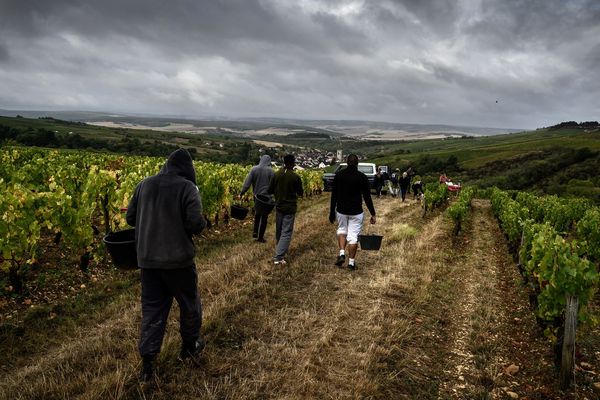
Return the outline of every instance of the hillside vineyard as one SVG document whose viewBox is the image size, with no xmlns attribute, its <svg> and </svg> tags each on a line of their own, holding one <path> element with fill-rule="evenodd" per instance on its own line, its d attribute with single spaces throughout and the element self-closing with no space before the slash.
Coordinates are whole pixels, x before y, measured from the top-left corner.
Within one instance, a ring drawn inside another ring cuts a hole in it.
<svg viewBox="0 0 600 400">
<path fill-rule="evenodd" d="M 99 252 L 101 248 L 100 232 L 106 233 L 126 228 L 123 212 L 137 184 L 144 178 L 157 173 L 164 163 L 164 158 L 128 156 L 129 157 L 81 152 L 66 152 L 53 150 L 6 148 L 0 151 L 0 190 L 3 194 L 0 200 L 0 251 L 2 258 L 1 268 L 5 271 L 16 270 L 35 263 L 42 233 L 56 235 L 57 241 L 62 239 L 87 259 L 91 253 Z M 222 212 L 225 216 L 251 167 L 232 164 L 219 164 L 195 161 L 194 165 L 205 217 L 211 220 Z M 322 184 L 319 171 L 298 171 L 302 179 L 305 193 L 311 194 L 320 190 Z M 245 200 L 246 205 L 250 205 L 253 197 L 249 194 Z"/>
</svg>

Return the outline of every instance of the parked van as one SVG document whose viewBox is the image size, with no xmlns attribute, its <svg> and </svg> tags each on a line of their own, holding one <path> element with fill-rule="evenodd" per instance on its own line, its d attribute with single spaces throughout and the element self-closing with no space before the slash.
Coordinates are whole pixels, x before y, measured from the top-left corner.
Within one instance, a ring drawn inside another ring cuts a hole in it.
<svg viewBox="0 0 600 400">
<path fill-rule="evenodd" d="M 358 163 L 358 170 L 366 175 L 369 181 L 371 188 L 374 188 L 374 178 L 376 174 L 376 165 L 373 163 Z M 332 191 L 333 181 L 335 174 L 341 170 L 345 169 L 347 167 L 347 163 L 340 163 L 335 170 L 331 173 L 326 173 L 323 175 L 324 191 Z"/>
</svg>

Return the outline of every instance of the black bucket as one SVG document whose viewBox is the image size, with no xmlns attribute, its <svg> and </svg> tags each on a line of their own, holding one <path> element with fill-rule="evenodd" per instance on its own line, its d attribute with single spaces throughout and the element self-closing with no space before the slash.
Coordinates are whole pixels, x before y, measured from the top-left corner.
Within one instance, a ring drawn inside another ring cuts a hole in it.
<svg viewBox="0 0 600 400">
<path fill-rule="evenodd" d="M 359 240 L 361 249 L 366 250 L 379 250 L 382 242 L 383 236 L 377 235 L 359 235 Z"/>
<path fill-rule="evenodd" d="M 232 218 L 240 220 L 244 220 L 246 217 L 249 211 L 249 209 L 240 205 L 232 205 L 230 209 L 230 213 Z"/>
<path fill-rule="evenodd" d="M 103 241 L 106 245 L 108 251 L 116 267 L 120 269 L 129 270 L 138 269 L 135 235 L 135 228 L 129 229 L 110 233 L 103 238 Z"/>
<path fill-rule="evenodd" d="M 272 196 L 267 195 L 263 194 L 258 195 L 254 196 L 255 202 L 255 209 L 262 214 L 268 214 L 272 211 L 275 206 L 275 202 L 273 200 Z"/>
</svg>

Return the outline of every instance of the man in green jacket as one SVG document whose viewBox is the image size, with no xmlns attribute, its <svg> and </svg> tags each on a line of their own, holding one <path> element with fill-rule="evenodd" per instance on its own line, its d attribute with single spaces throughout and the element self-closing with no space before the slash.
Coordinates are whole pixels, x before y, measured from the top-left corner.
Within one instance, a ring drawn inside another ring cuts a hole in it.
<svg viewBox="0 0 600 400">
<path fill-rule="evenodd" d="M 291 154 L 284 156 L 284 167 L 276 173 L 269 186 L 268 194 L 274 194 L 276 205 L 276 240 L 277 242 L 275 255 L 273 259 L 275 265 L 285 265 L 286 262 L 284 258 L 288 250 L 290 244 L 294 226 L 295 216 L 297 209 L 297 198 L 303 196 L 303 190 L 301 178 L 293 171 L 295 163 L 295 157 Z"/>
</svg>

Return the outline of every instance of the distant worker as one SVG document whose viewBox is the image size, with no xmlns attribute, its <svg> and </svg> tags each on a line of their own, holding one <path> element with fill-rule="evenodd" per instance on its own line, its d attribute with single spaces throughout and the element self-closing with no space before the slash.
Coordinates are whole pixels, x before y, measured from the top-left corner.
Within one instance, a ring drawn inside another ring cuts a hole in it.
<svg viewBox="0 0 600 400">
<path fill-rule="evenodd" d="M 403 172 L 402 176 L 399 180 L 399 184 L 401 195 L 402 201 L 404 202 L 406 197 L 406 193 L 410 191 L 410 182 L 412 177 L 407 173 L 409 172 Z"/>
<path fill-rule="evenodd" d="M 441 184 L 445 183 L 450 180 L 446 175 L 445 173 L 442 173 L 439 178 L 439 183 Z"/>
<path fill-rule="evenodd" d="M 347 168 L 335 174 L 331 196 L 329 222 L 333 223 L 336 219 L 338 224 L 337 235 L 339 253 L 334 265 L 342 266 L 346 259 L 346 245 L 348 249 L 348 267 L 353 271 L 357 265 L 355 259 L 358 246 L 358 237 L 361 231 L 364 217 L 362 206 L 363 199 L 371 215 L 370 224 L 376 224 L 376 214 L 370 192 L 370 185 L 367 176 L 358 170 L 358 157 L 351 153 L 347 158 Z"/>
<path fill-rule="evenodd" d="M 421 195 L 424 195 L 423 184 L 419 176 L 415 177 L 415 181 L 412 185 L 413 199 L 420 199 Z"/>
<path fill-rule="evenodd" d="M 195 248 L 191 235 L 200 233 L 206 225 L 202 212 L 201 198 L 196 183 L 196 177 L 191 157 L 187 150 L 179 149 L 170 155 L 167 161 L 158 174 L 144 179 L 137 186 L 128 206 L 126 218 L 128 224 L 135 227 L 135 233 L 138 265 L 141 270 L 141 305 L 142 315 L 141 330 L 138 349 L 143 361 L 140 380 L 146 384 L 153 379 L 155 371 L 154 364 L 161 347 L 173 298 L 178 302 L 180 311 L 180 333 L 183 344 L 178 358 L 198 364 L 200 352 L 204 349 L 204 341 L 200 336 L 202 314 L 201 303 L 197 286 L 198 282 L 195 261 Z"/>
<path fill-rule="evenodd" d="M 382 169 L 378 167 L 374 179 L 374 185 L 377 197 L 381 197 L 381 193 L 384 183 L 384 179 L 385 179 L 384 175 L 381 170 Z"/>
<path fill-rule="evenodd" d="M 273 207 L 273 203 L 272 196 L 268 194 L 269 185 L 275 174 L 271 165 L 271 159 L 269 155 L 263 155 L 260 159 L 259 164 L 253 167 L 248 174 L 244 182 L 238 198 L 241 198 L 249 189 L 252 185 L 255 214 L 252 237 L 257 241 L 262 243 L 266 242 L 264 235 L 268 221 L 268 217 Z"/>
<path fill-rule="evenodd" d="M 297 208 L 297 198 L 303 196 L 303 188 L 301 179 L 293 170 L 295 163 L 295 157 L 291 154 L 284 156 L 284 167 L 275 174 L 269 186 L 268 193 L 275 195 L 276 219 L 276 246 L 275 255 L 273 261 L 275 265 L 286 265 L 285 256 L 289 248 L 291 242 Z"/>
<path fill-rule="evenodd" d="M 391 192 L 392 197 L 396 197 L 399 191 L 399 185 L 400 171 L 397 167 L 392 173 L 388 182 L 389 188 L 390 194 Z"/>
</svg>

